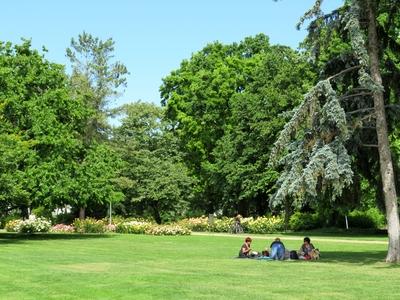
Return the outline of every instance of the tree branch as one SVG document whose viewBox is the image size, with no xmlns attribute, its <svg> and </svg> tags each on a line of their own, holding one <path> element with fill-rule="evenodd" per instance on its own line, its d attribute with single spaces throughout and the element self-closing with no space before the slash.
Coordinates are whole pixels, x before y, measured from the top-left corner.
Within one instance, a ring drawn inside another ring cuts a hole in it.
<svg viewBox="0 0 400 300">
<path fill-rule="evenodd" d="M 370 92 L 364 92 L 360 93 L 354 94 L 344 96 L 340 98 L 340 100 L 344 100 L 350 98 L 352 98 L 360 96 L 370 96 L 374 93 Z"/>
<path fill-rule="evenodd" d="M 354 66 L 346 69 L 338 73 L 327 78 L 326 80 L 330 81 L 330 80 L 340 76 L 344 74 L 360 68 L 362 67 L 359 64 L 358 66 Z"/>
<path fill-rule="evenodd" d="M 371 111 L 369 110 L 374 110 L 374 108 L 360 108 L 362 109 L 353 110 L 355 111 L 346 112 L 346 114 L 351 115 L 351 114 L 355 114 L 360 112 Z"/>
<path fill-rule="evenodd" d="M 361 144 L 362 147 L 369 147 L 378 148 L 378 145 L 374 144 Z"/>
</svg>

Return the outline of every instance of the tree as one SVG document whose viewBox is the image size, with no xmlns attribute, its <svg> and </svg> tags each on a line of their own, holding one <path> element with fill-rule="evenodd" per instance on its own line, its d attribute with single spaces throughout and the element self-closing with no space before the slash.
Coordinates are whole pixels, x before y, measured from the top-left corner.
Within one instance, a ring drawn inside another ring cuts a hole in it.
<svg viewBox="0 0 400 300">
<path fill-rule="evenodd" d="M 82 137 L 85 148 L 78 163 L 83 163 L 91 152 L 96 151 L 98 144 L 103 142 L 108 138 L 109 126 L 106 119 L 112 114 L 108 104 L 114 97 L 118 96 L 118 89 L 126 85 L 126 78 L 125 76 L 128 72 L 125 66 L 119 62 L 112 62 L 114 49 L 114 42 L 111 38 L 103 41 L 83 31 L 77 40 L 71 39 L 71 48 L 67 48 L 67 54 L 72 64 L 71 87 L 74 97 L 83 98 L 87 108 L 90 113 L 87 115 L 85 128 Z M 85 212 L 84 207 L 86 206 L 82 204 L 80 211 L 80 218 L 84 218 Z M 114 162 L 109 161 L 110 165 Z M 88 199 L 92 197 L 85 197 Z"/>
<path fill-rule="evenodd" d="M 271 46 L 262 53 L 257 56 L 257 62 L 252 61 L 250 74 L 253 79 L 246 87 L 244 91 L 230 98 L 230 104 L 231 117 L 227 121 L 222 138 L 217 142 L 217 146 L 214 152 L 216 159 L 215 169 L 217 174 L 214 184 L 219 187 L 223 196 L 223 207 L 225 212 L 229 214 L 239 213 L 243 215 L 264 215 L 269 210 L 268 195 L 274 192 L 278 171 L 268 167 L 270 152 L 277 135 L 280 131 L 288 118 L 289 111 L 299 104 L 305 91 L 312 86 L 314 74 L 303 56 L 288 47 L 276 45 L 278 46 Z"/>
<path fill-rule="evenodd" d="M 391 1 L 382 1 L 378 7 L 371 1 L 363 2 L 353 0 L 335 14 L 342 14 L 342 23 L 336 21 L 332 16 L 324 17 L 320 10 L 321 1 L 317 1 L 314 7 L 304 17 L 318 16 L 311 26 L 311 34 L 321 32 L 320 27 L 331 32 L 341 24 L 346 24 L 341 34 L 348 34 L 355 65 L 347 65 L 345 69 L 320 81 L 305 97 L 304 101 L 297 109 L 290 122 L 286 124 L 275 145 L 274 156 L 275 163 L 283 149 L 288 149 L 288 153 L 284 155 L 285 170 L 281 175 L 279 182 L 280 187 L 275 200 L 280 201 L 290 195 L 295 197 L 299 203 L 306 201 L 318 200 L 322 198 L 335 200 L 352 181 L 353 173 L 351 166 L 351 160 L 346 145 L 352 133 L 349 127 L 345 111 L 340 102 L 349 95 L 340 96 L 343 85 L 340 80 L 348 74 L 357 75 L 358 86 L 351 86 L 344 92 L 358 90 L 367 91 L 364 95 L 359 93 L 351 96 L 373 97 L 381 175 L 386 209 L 386 216 L 388 224 L 389 247 L 386 262 L 396 262 L 400 260 L 399 227 L 399 218 L 397 210 L 397 198 L 394 183 L 394 176 L 389 147 L 384 98 L 380 66 L 379 46 L 376 28 L 376 15 L 379 9 L 387 9 L 392 13 L 399 8 Z M 289 147 L 284 146 L 295 137 L 295 141 L 291 143 Z M 368 51 L 365 45 L 364 40 L 367 36 Z M 365 24 L 369 25 L 364 28 L 359 24 Z M 385 8 L 388 3 L 392 4 Z"/>
<path fill-rule="evenodd" d="M 166 110 L 166 116 L 173 123 L 189 168 L 199 181 L 200 192 L 196 201 L 198 208 L 210 213 L 223 208 L 227 214 L 239 209 L 246 216 L 250 207 L 258 206 L 258 213 L 264 214 L 266 205 L 263 203 L 267 193 L 272 189 L 275 179 L 274 171 L 265 167 L 268 158 L 269 146 L 282 124 L 277 115 L 287 109 L 291 109 L 308 84 L 313 75 L 299 55 L 286 47 L 269 45 L 268 37 L 262 34 L 253 37 L 245 38 L 242 42 L 225 45 L 218 42 L 210 44 L 187 60 L 182 62 L 180 68 L 164 78 L 161 93 Z M 291 63 L 300 65 L 293 68 Z M 294 76 L 289 72 L 294 70 Z"/>
<path fill-rule="evenodd" d="M 28 208 L 34 205 L 44 205 L 51 207 L 62 202 L 69 202 L 67 187 L 58 184 L 66 170 L 74 161 L 77 154 L 80 150 L 81 144 L 79 137 L 85 113 L 85 109 L 80 99 L 73 99 L 69 97 L 68 81 L 63 66 L 49 62 L 35 50 L 31 49 L 31 42 L 26 40 L 22 44 L 13 46 L 9 43 L 0 43 L 0 71 L 2 75 L 0 79 L 0 148 L 2 154 L 0 158 L 0 197 L 3 207 L 7 211 L 17 208 L 23 209 L 25 215 Z"/>
<path fill-rule="evenodd" d="M 113 139 L 115 146 L 125 163 L 119 183 L 123 188 L 125 199 L 118 208 L 119 212 L 128 215 L 151 215 L 157 223 L 169 221 L 185 216 L 188 212 L 193 192 L 194 182 L 182 160 L 182 156 L 179 152 L 176 139 L 171 131 L 171 126 L 163 121 L 164 109 L 149 103 L 137 102 L 120 107 L 120 111 L 123 116 L 121 125 L 114 130 Z"/>
</svg>

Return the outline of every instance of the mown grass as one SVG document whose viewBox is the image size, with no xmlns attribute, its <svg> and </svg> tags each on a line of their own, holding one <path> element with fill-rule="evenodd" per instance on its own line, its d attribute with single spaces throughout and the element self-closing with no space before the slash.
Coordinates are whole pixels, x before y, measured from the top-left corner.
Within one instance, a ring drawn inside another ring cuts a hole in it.
<svg viewBox="0 0 400 300">
<path fill-rule="evenodd" d="M 63 235 L 49 234 L 28 236 L 0 233 L 0 299 L 241 299 L 245 298 L 252 299 L 400 299 L 400 289 L 396 286 L 400 280 L 400 270 L 398 265 L 389 265 L 384 262 L 387 248 L 387 239 L 383 236 L 357 236 L 311 235 L 312 241 L 322 252 L 322 260 L 309 262 L 299 261 L 261 261 L 246 259 L 234 259 L 245 236 L 219 235 L 200 235 L 171 237 L 136 235 Z M 253 235 L 253 249 L 261 250 L 270 244 L 274 236 L 262 235 Z M 302 236 L 291 235 L 280 235 L 288 248 L 293 249 L 300 247 Z"/>
</svg>

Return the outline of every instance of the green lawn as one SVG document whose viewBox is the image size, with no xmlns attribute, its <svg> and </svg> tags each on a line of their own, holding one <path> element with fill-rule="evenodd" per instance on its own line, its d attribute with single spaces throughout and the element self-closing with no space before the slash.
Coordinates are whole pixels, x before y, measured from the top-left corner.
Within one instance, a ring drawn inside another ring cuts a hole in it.
<svg viewBox="0 0 400 300">
<path fill-rule="evenodd" d="M 338 299 L 400 299 L 400 270 L 398 265 L 389 265 L 383 262 L 387 248 L 385 236 L 341 236 L 329 235 L 319 236 L 311 235 L 312 242 L 321 249 L 322 257 L 320 261 L 307 262 L 303 261 L 261 261 L 235 258 L 245 236 L 215 235 L 198 235 L 173 237 L 134 235 L 46 235 L 20 236 L 12 234 L 0 233 L 0 299 L 245 299 Z M 289 249 L 299 249 L 303 236 L 290 235 L 279 235 Z M 253 235 L 253 248 L 261 250 L 272 241 L 273 236 Z"/>
</svg>

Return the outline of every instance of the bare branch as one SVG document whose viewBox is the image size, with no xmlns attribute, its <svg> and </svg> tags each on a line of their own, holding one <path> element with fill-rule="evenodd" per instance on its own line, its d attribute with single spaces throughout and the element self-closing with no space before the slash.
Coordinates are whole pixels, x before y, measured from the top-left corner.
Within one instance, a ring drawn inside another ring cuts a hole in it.
<svg viewBox="0 0 400 300">
<path fill-rule="evenodd" d="M 369 147 L 378 148 L 378 145 L 374 144 L 361 144 L 362 147 Z"/>
<path fill-rule="evenodd" d="M 374 93 L 370 92 L 363 92 L 361 93 L 354 94 L 348 95 L 346 95 L 340 98 L 340 100 L 345 100 L 349 98 L 353 98 L 363 96 L 370 96 Z"/>
<path fill-rule="evenodd" d="M 360 68 L 362 67 L 359 65 L 356 66 L 354 66 L 346 69 L 336 74 L 331 76 L 326 79 L 327 80 L 329 81 L 330 80 L 340 76 L 344 74 Z"/>
<path fill-rule="evenodd" d="M 374 110 L 373 106 L 372 108 L 363 108 L 348 112 L 345 113 L 348 115 L 355 114 L 360 112 L 364 112 Z"/>
</svg>

